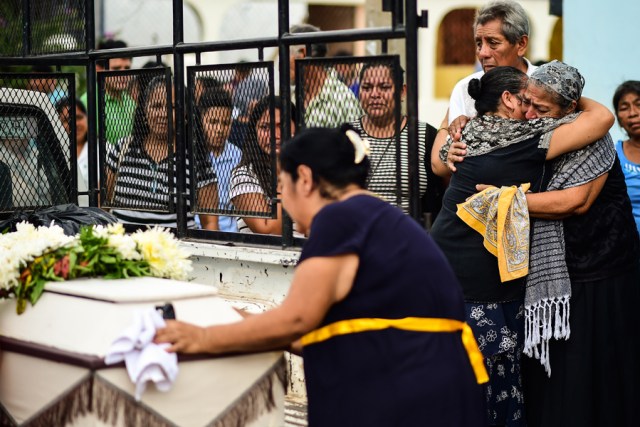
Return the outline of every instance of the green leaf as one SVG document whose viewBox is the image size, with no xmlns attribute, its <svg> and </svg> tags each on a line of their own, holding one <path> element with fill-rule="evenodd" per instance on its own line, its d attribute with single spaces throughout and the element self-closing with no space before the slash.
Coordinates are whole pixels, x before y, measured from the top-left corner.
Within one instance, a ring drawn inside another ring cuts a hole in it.
<svg viewBox="0 0 640 427">
<path fill-rule="evenodd" d="M 76 267 L 77 260 L 78 258 L 76 252 L 72 251 L 69 254 L 69 268 L 70 274 L 73 273 Z"/>
<path fill-rule="evenodd" d="M 56 276 L 52 268 L 51 269 L 47 269 L 42 271 L 40 275 L 40 277 L 46 278 L 47 279 L 54 280 L 58 279 L 58 276 Z"/>
<path fill-rule="evenodd" d="M 16 311 L 18 315 L 22 314 L 26 309 L 26 299 L 22 298 L 18 298 L 17 300 Z"/>
<path fill-rule="evenodd" d="M 114 264 L 116 261 L 116 257 L 109 255 L 101 255 L 100 257 L 100 261 L 107 264 Z"/>
<path fill-rule="evenodd" d="M 92 256 L 87 265 L 87 267 L 93 266 L 98 260 L 99 258 L 99 254 L 96 254 Z"/>
<path fill-rule="evenodd" d="M 35 281 L 34 285 L 31 290 L 29 297 L 29 299 L 32 305 L 35 305 L 41 296 L 44 290 L 44 286 L 46 282 L 46 281 L 40 278 Z"/>
</svg>

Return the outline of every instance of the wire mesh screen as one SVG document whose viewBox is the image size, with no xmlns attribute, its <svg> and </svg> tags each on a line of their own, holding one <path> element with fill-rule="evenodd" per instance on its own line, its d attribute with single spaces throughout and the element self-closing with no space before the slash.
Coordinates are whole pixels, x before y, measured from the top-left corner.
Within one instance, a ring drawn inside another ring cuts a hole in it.
<svg viewBox="0 0 640 427">
<path fill-rule="evenodd" d="M 142 83 L 146 84 L 155 77 L 164 76 L 164 69 L 158 69 L 153 72 L 146 72 L 142 73 L 130 70 L 108 71 L 102 71 L 98 73 L 98 84 L 99 90 L 97 94 L 98 130 L 100 140 L 105 141 L 111 145 L 117 144 L 120 140 L 132 134 L 137 102 L 140 97 Z"/>
<path fill-rule="evenodd" d="M 23 34 L 22 30 L 23 26 L 23 8 L 21 0 L 4 0 L 0 2 L 0 56 L 18 56 L 22 53 L 23 45 L 22 40 Z"/>
<path fill-rule="evenodd" d="M 336 58 L 317 60 L 301 60 L 299 67 L 308 69 L 312 76 L 320 71 L 325 75 L 334 74 L 342 86 L 332 93 L 336 100 L 331 102 L 329 92 L 324 103 L 328 108 L 335 108 L 344 104 L 340 94 L 348 89 L 357 98 L 359 111 L 342 120 L 351 124 L 370 144 L 370 173 L 368 179 L 368 188 L 391 203 L 400 207 L 407 213 L 409 212 L 410 189 L 409 180 L 409 152 L 408 131 L 405 118 L 402 113 L 402 102 L 404 87 L 404 77 L 398 56 L 392 55 L 379 56 Z M 304 106 L 314 105 L 313 94 L 305 93 L 303 84 L 301 91 L 296 86 L 296 96 L 299 104 L 303 106 L 302 120 L 309 117 L 309 111 Z M 421 164 L 426 155 L 426 124 L 420 124 L 419 129 L 419 152 Z M 426 171 L 424 167 L 419 169 L 421 194 L 426 193 Z M 347 117 L 350 109 L 340 114 Z M 338 126 L 342 123 L 336 122 L 333 126 Z M 305 122 L 305 126 L 310 126 L 309 122 Z"/>
<path fill-rule="evenodd" d="M 175 212 L 175 153 L 173 125 L 174 117 L 172 101 L 173 95 L 170 70 L 162 68 L 148 70 L 106 71 L 98 74 L 98 122 L 101 158 L 105 159 L 104 170 L 106 195 L 102 206 L 153 212 Z M 130 83 L 135 80 L 140 87 L 136 102 L 129 94 Z"/>
<path fill-rule="evenodd" d="M 85 50 L 85 0 L 30 0 L 31 42 L 31 54 L 46 54 Z"/>
<path fill-rule="evenodd" d="M 193 146 L 194 164 L 205 162 L 214 170 L 217 178 L 217 201 L 203 198 L 196 192 L 194 211 L 201 213 L 218 213 L 221 230 L 234 231 L 236 217 L 275 217 L 276 179 L 275 169 L 276 151 L 276 121 L 273 117 L 273 96 L 274 78 L 273 63 L 258 62 L 209 66 L 196 66 L 187 68 L 192 103 L 190 107 L 192 128 L 190 140 Z"/>
<path fill-rule="evenodd" d="M 20 209 L 28 210 L 60 204 L 76 202 L 75 175 L 77 170 L 72 153 L 76 146 L 70 142 L 70 134 L 75 137 L 75 124 L 64 125 L 44 85 L 40 87 L 42 91 L 26 89 L 39 87 L 32 81 L 37 80 L 47 81 L 39 74 L 0 74 L 0 210 L 5 212 Z M 55 79 L 70 88 L 75 87 L 74 76 L 70 74 L 56 74 Z M 69 97 L 75 96 L 72 90 Z"/>
<path fill-rule="evenodd" d="M 85 50 L 85 0 L 1 0 L 0 5 L 0 56 L 17 56 L 58 53 Z M 25 16 L 25 11 L 29 12 Z"/>
<path fill-rule="evenodd" d="M 405 125 L 402 114 L 401 98 L 403 87 L 403 78 L 398 56 L 372 58 L 359 58 L 364 61 L 356 65 L 358 69 L 358 95 L 363 115 L 352 123 L 362 136 L 368 138 L 370 145 L 370 171 L 367 183 L 369 189 L 395 205 L 405 205 L 405 212 L 408 212 L 409 175 L 408 170 L 408 144 Z"/>
<path fill-rule="evenodd" d="M 360 58 L 333 57 L 335 58 L 312 58 L 296 59 L 295 64 L 295 94 L 296 104 L 300 112 L 299 119 L 299 127 L 338 127 L 343 123 L 352 121 L 357 119 L 363 114 L 357 97 L 358 89 L 358 69 L 364 59 Z"/>
</svg>

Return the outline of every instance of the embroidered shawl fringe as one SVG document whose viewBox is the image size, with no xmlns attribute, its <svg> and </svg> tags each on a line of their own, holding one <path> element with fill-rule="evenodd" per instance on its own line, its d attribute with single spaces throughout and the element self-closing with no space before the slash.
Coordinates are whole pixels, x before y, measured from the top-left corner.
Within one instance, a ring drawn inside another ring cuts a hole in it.
<svg viewBox="0 0 640 427">
<path fill-rule="evenodd" d="M 225 412 L 216 420 L 206 427 L 242 427 L 255 420 L 262 414 L 275 408 L 276 402 L 273 392 L 273 386 L 278 383 L 285 389 L 287 380 L 286 366 L 280 359 L 273 368 L 259 379 L 246 393 L 241 396 L 231 405 L 229 410 Z"/>
<path fill-rule="evenodd" d="M 562 339 L 568 340 L 570 336 L 570 327 L 569 318 L 570 312 L 569 295 L 564 297 L 553 299 L 544 299 L 531 306 L 526 306 L 525 311 L 525 334 L 524 353 L 531 357 L 539 359 L 549 377 L 551 376 L 551 371 L 549 353 L 549 341 L 552 337 L 557 340 Z"/>
</svg>

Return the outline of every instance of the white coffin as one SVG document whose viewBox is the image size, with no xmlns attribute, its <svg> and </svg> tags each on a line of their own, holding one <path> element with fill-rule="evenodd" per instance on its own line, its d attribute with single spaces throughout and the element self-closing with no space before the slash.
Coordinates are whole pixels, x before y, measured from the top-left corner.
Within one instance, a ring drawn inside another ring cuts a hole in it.
<svg viewBox="0 0 640 427">
<path fill-rule="evenodd" d="M 14 300 L 0 300 L 0 425 L 17 426 L 187 426 L 282 426 L 284 422 L 284 401 L 285 365 L 282 351 L 226 357 L 180 357 L 178 376 L 171 390 L 165 393 L 156 390 L 153 384 L 149 384 L 139 403 L 134 400 L 135 384 L 129 379 L 124 365 L 104 366 L 103 359 L 111 343 L 133 321 L 133 311 L 172 302 L 178 319 L 201 325 L 220 324 L 237 321 L 240 317 L 229 303 L 217 297 L 215 287 L 155 278 L 139 278 L 126 280 L 87 279 L 47 284 L 45 292 L 35 307 L 29 306 L 23 315 L 16 315 Z"/>
</svg>

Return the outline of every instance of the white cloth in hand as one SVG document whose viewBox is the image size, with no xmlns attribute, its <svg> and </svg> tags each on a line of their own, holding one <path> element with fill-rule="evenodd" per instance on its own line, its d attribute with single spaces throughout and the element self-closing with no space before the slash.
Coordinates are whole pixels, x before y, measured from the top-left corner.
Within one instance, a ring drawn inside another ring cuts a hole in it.
<svg viewBox="0 0 640 427">
<path fill-rule="evenodd" d="M 139 401 L 148 381 L 152 381 L 160 391 L 169 391 L 178 373 L 177 354 L 164 351 L 168 344 L 159 345 L 152 342 L 157 328 L 165 327 L 165 321 L 155 309 L 151 308 L 146 310 L 135 310 L 133 323 L 120 334 L 112 343 L 104 359 L 107 365 L 118 363 L 124 360 L 129 377 L 136 385 L 135 400 Z"/>
</svg>

